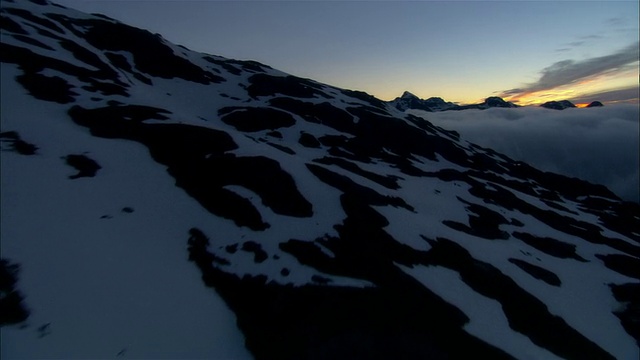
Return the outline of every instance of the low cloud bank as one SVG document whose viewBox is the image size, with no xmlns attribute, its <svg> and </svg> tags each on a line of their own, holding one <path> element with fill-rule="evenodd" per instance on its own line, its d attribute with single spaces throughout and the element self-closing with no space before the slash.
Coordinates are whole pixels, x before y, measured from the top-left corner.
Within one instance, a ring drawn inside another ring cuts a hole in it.
<svg viewBox="0 0 640 360">
<path fill-rule="evenodd" d="M 639 175 L 640 124 L 639 120 L 640 108 L 633 104 L 619 104 L 596 108 L 573 108 L 560 111 L 534 107 L 528 107 L 512 109 L 495 108 L 484 110 L 450 111 L 431 113 L 415 110 L 408 111 L 422 117 L 443 128 L 457 131 L 467 140 L 482 146 L 494 149 L 514 159 L 526 162 L 540 169 L 583 179 L 593 183 L 603 184 L 624 200 L 640 202 Z"/>
</svg>

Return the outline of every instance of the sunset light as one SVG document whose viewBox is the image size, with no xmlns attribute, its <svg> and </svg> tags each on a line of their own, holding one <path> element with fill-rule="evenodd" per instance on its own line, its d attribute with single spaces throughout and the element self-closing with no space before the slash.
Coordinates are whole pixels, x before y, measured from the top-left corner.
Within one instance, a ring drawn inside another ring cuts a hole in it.
<svg viewBox="0 0 640 360">
<path fill-rule="evenodd" d="M 503 95 L 505 100 L 513 102 L 523 106 L 530 105 L 538 105 L 547 101 L 558 100 L 570 100 L 576 103 L 588 103 L 595 100 L 602 101 L 603 103 L 614 102 L 639 103 L 638 94 L 638 79 L 640 76 L 638 62 L 636 62 L 621 68 L 614 68 L 601 74 L 589 75 L 583 78 L 568 84 L 537 91 L 524 91 L 513 96 Z M 614 99 L 609 97 L 613 92 L 617 95 Z M 597 98 L 600 93 L 603 98 Z"/>
</svg>

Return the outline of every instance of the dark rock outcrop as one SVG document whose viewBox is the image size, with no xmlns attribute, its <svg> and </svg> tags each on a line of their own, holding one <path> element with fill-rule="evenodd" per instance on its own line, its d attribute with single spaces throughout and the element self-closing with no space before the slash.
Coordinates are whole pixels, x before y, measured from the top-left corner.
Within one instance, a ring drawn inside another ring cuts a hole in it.
<svg viewBox="0 0 640 360">
<path fill-rule="evenodd" d="M 489 97 L 479 104 L 459 105 L 451 102 L 447 102 L 438 97 L 431 97 L 425 100 L 420 98 L 413 94 L 407 91 L 405 91 L 402 96 L 388 102 L 397 109 L 403 111 L 410 109 L 422 110 L 432 112 L 452 110 L 458 110 L 479 109 L 481 110 L 498 107 L 505 108 L 514 108 L 518 106 L 513 103 L 508 102 L 499 97 Z"/>
<path fill-rule="evenodd" d="M 549 109 L 559 110 L 563 110 L 569 108 L 573 108 L 577 107 L 574 104 L 567 100 L 563 100 L 559 101 L 549 101 L 542 104 L 539 106 Z"/>
</svg>

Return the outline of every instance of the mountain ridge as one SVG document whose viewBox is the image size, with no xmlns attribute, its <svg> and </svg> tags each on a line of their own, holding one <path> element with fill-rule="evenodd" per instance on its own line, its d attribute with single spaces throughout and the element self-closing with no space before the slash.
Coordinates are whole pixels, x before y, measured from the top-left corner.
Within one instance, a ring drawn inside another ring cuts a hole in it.
<svg viewBox="0 0 640 360">
<path fill-rule="evenodd" d="M 415 95 L 407 91 L 405 91 L 402 95 L 388 102 L 392 106 L 399 110 L 404 111 L 409 109 L 420 110 L 431 112 L 436 111 L 450 111 L 454 110 L 458 111 L 462 110 L 475 109 L 483 110 L 496 107 L 507 108 L 515 108 L 519 105 L 506 101 L 500 97 L 494 96 L 486 98 L 482 103 L 476 104 L 460 105 L 451 102 L 447 102 L 439 97 L 431 97 L 427 99 L 421 99 Z"/>
<path fill-rule="evenodd" d="M 79 207 L 62 209 L 61 223 L 77 224 L 76 215 L 100 231 L 115 244 L 115 234 L 148 244 L 145 230 L 160 226 L 146 200 L 134 195 L 115 202 L 108 197 L 89 202 L 101 192 L 116 193 L 127 186 L 102 180 L 118 176 L 135 190 L 163 181 L 175 208 L 190 215 L 171 227 L 165 242 L 186 245 L 185 253 L 202 277 L 234 313 L 248 349 L 255 358 L 438 357 L 484 356 L 516 359 L 533 354 L 546 357 L 613 358 L 637 353 L 637 331 L 627 289 L 637 289 L 640 248 L 640 213 L 636 204 L 623 202 L 603 186 L 542 171 L 461 139 L 459 135 L 407 114 L 370 95 L 295 77 L 255 62 L 243 62 L 189 51 L 150 33 L 102 17 L 85 15 L 42 1 L 21 4 L 3 1 L 2 40 L 3 104 L 9 104 L 3 118 L 3 192 L 22 192 L 20 184 L 44 185 L 44 180 L 20 169 L 46 164 L 54 175 L 51 181 L 72 194 L 87 194 L 85 199 L 67 199 Z M 31 221 L 44 226 L 45 220 L 23 215 L 8 217 L 11 206 L 37 211 L 39 202 L 5 202 L 3 193 L 3 239 L 28 280 L 45 276 L 31 271 L 35 249 L 46 245 L 26 236 Z M 37 303 L 33 317 L 56 316 L 60 336 L 77 335 L 64 319 L 74 312 L 57 312 L 33 297 L 42 292 L 33 281 L 23 291 L 27 305 Z M 79 242 L 79 236 L 58 231 L 51 236 L 63 248 Z M 490 319 L 454 291 L 462 292 L 496 312 Z M 126 148 L 143 150 L 129 159 L 108 154 Z M 37 148 L 34 155 L 20 154 L 18 140 Z M 149 166 L 162 170 L 150 177 L 131 169 Z M 90 205 L 121 210 L 105 213 L 81 210 Z M 41 119 L 17 104 L 39 105 Z M 167 209 L 161 208 L 163 227 L 174 224 Z M 122 255 L 132 251 L 135 242 L 122 247 Z M 42 191 L 54 198 L 56 191 Z"/>
<path fill-rule="evenodd" d="M 460 105 L 452 102 L 448 102 L 439 97 L 431 97 L 427 99 L 422 99 L 408 91 L 404 91 L 401 96 L 387 102 L 400 111 L 413 110 L 420 110 L 429 112 L 444 111 L 457 111 L 473 109 L 484 110 L 491 108 L 516 108 L 521 106 L 511 102 L 505 101 L 503 98 L 495 96 L 486 98 L 482 103 L 474 104 Z M 575 108 L 576 106 L 568 100 L 562 100 L 560 101 L 548 101 L 538 106 L 550 109 L 561 110 L 568 108 Z M 593 101 L 586 106 L 587 108 L 594 107 L 600 107 L 604 106 L 600 101 Z"/>
</svg>

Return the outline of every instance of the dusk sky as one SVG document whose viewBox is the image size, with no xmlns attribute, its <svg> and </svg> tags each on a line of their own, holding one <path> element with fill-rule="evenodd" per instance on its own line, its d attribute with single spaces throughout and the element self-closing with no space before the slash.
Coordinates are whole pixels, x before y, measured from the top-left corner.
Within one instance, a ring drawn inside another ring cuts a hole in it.
<svg viewBox="0 0 640 360">
<path fill-rule="evenodd" d="M 638 1 L 304 1 L 158 1 L 53 0 L 54 2 L 86 12 L 97 12 L 162 35 L 169 40 L 194 50 L 236 59 L 256 60 L 288 73 L 344 88 L 365 91 L 384 100 L 391 100 L 407 90 L 422 98 L 437 96 L 457 103 L 477 103 L 489 96 L 500 96 L 523 105 L 567 99 L 579 104 L 593 101 L 638 103 L 639 69 Z"/>
</svg>

